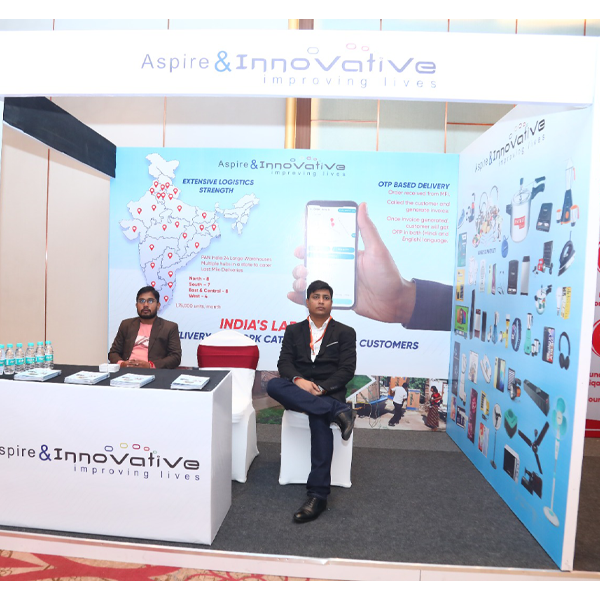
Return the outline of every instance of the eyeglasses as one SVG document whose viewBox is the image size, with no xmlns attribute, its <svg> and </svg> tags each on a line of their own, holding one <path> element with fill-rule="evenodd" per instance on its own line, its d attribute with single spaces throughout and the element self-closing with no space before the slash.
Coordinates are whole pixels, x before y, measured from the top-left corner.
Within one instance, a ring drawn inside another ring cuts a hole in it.
<svg viewBox="0 0 600 600">
<path fill-rule="evenodd" d="M 138 303 L 142 305 L 147 304 L 151 306 L 152 305 L 156 302 L 156 300 L 152 298 L 151 299 L 147 299 L 141 298 L 137 300 Z"/>
</svg>

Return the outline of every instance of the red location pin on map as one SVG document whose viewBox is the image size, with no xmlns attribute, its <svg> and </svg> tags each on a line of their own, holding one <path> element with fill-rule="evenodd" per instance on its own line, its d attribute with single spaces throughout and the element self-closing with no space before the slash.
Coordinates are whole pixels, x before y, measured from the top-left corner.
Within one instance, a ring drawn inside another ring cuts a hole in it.
<svg viewBox="0 0 600 600">
<path fill-rule="evenodd" d="M 168 282 L 169 289 L 170 288 L 174 287 L 173 286 L 173 282 Z"/>
<path fill-rule="evenodd" d="M 143 209 L 139 208 L 137 210 L 138 214 L 141 214 L 142 210 Z"/>
<path fill-rule="evenodd" d="M 132 229 L 134 233 L 137 231 L 137 227 L 135 226 L 133 226 Z"/>
<path fill-rule="evenodd" d="M 199 242 L 195 242 L 195 247 L 198 248 L 199 246 Z"/>
<path fill-rule="evenodd" d="M 173 188 L 173 191 L 175 195 L 177 195 L 179 190 L 177 189 L 179 188 Z"/>
<path fill-rule="evenodd" d="M 215 229 L 216 231 L 216 226 L 217 228 L 216 224 L 213 224 L 212 227 L 213 232 Z"/>
<path fill-rule="evenodd" d="M 171 271 L 168 272 L 169 277 L 173 278 L 172 277 L 173 275 L 173 272 Z"/>
<path fill-rule="evenodd" d="M 170 200 L 174 199 L 173 198 L 173 194 L 170 194 L 168 195 Z"/>
<path fill-rule="evenodd" d="M 155 265 L 155 263 L 153 262 L 150 264 L 152 269 L 154 269 Z"/>
<path fill-rule="evenodd" d="M 155 191 L 153 187 L 151 187 L 150 189 L 149 187 L 149 192 L 152 194 L 154 194 L 154 190 Z"/>
<path fill-rule="evenodd" d="M 153 281 L 151 283 L 152 287 L 155 287 L 156 283 L 157 282 Z"/>
<path fill-rule="evenodd" d="M 167 182 L 165 185 L 167 189 L 169 188 L 171 184 L 169 183 L 171 182 Z"/>
<path fill-rule="evenodd" d="M 167 226 L 168 225 L 164 224 L 162 226 L 164 232 L 166 230 Z"/>
<path fill-rule="evenodd" d="M 152 244 L 150 244 L 149 247 L 151 251 L 154 249 L 154 245 Z"/>
<path fill-rule="evenodd" d="M 205 230 L 204 229 L 204 225 L 199 225 L 200 232 L 201 231 Z"/>
<path fill-rule="evenodd" d="M 153 183 L 153 185 L 155 188 L 159 185 L 158 181 L 155 180 Z"/>
<path fill-rule="evenodd" d="M 183 238 L 186 239 L 187 237 L 187 233 L 183 233 Z"/>
<path fill-rule="evenodd" d="M 179 222 L 177 220 L 175 223 L 176 228 L 180 227 L 179 226 Z"/>
<path fill-rule="evenodd" d="M 169 298 L 169 297 L 165 295 L 163 298 L 164 298 L 165 303 L 168 302 Z"/>
<path fill-rule="evenodd" d="M 152 210 L 155 211 L 156 209 L 156 205 L 152 205 Z"/>
<path fill-rule="evenodd" d="M 207 213 L 205 212 L 203 212 L 202 215 L 204 219 L 206 219 Z"/>
<path fill-rule="evenodd" d="M 165 185 L 163 184 L 160 186 L 161 190 L 161 191 L 165 189 Z"/>
<path fill-rule="evenodd" d="M 182 210 L 182 206 L 180 205 L 178 205 L 178 211 L 181 211 Z M 169 196 L 172 198 L 172 195 Z"/>
<path fill-rule="evenodd" d="M 173 254 L 169 252 L 168 255 L 169 259 L 171 259 L 173 255 L 171 255 Z"/>
</svg>

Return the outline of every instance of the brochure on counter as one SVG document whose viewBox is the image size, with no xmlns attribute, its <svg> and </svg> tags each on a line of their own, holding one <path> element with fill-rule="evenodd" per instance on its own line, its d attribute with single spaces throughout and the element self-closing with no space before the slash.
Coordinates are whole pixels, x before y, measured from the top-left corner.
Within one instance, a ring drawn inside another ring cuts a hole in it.
<svg viewBox="0 0 600 600">
<path fill-rule="evenodd" d="M 14 375 L 14 380 L 25 381 L 36 381 L 40 382 L 49 380 L 61 374 L 61 370 L 57 370 L 45 368 L 33 368 L 25 371 Z"/>
<path fill-rule="evenodd" d="M 173 381 L 171 385 L 171 389 L 188 390 L 200 390 L 204 388 L 211 378 L 205 377 L 185 375 L 180 375 L 177 379 Z"/>
<path fill-rule="evenodd" d="M 65 378 L 64 382 L 67 383 L 89 385 L 93 385 L 103 380 L 107 379 L 110 375 L 109 373 L 95 372 L 85 371 L 81 371 L 76 373 Z"/>
<path fill-rule="evenodd" d="M 111 380 L 110 383 L 111 386 L 119 387 L 132 388 L 139 388 L 144 386 L 153 381 L 154 381 L 155 377 L 154 375 L 140 375 L 129 373 Z"/>
</svg>

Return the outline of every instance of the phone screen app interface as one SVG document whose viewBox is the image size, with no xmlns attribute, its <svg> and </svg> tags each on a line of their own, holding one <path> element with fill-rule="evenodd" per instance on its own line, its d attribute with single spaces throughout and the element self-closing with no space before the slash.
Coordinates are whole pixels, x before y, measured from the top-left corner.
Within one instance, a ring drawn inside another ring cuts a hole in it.
<svg viewBox="0 0 600 600">
<path fill-rule="evenodd" d="M 307 274 L 307 284 L 315 280 L 320 279 L 330 284 L 334 291 L 333 307 L 351 307 L 354 303 L 356 251 L 356 207 L 348 206 L 326 206 L 310 203 L 307 207 L 306 258 Z"/>
</svg>

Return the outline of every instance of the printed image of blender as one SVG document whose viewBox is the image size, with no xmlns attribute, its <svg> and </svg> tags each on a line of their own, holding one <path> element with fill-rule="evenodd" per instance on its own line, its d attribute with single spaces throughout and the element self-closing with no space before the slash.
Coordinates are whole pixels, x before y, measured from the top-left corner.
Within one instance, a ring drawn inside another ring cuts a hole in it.
<svg viewBox="0 0 600 600">
<path fill-rule="evenodd" d="M 557 217 L 556 222 L 562 225 L 565 224 L 575 225 L 579 217 L 579 207 L 573 204 L 573 201 L 571 187 L 572 183 L 575 179 L 575 169 L 570 158 L 567 163 L 566 171 L 565 175 L 567 179 L 565 183 L 566 187 L 562 208 L 557 209 L 556 214 Z"/>
<path fill-rule="evenodd" d="M 526 185 L 523 184 L 524 179 L 520 178 L 520 189 L 514 196 L 511 203 L 506 208 L 506 212 L 511 216 L 510 225 L 510 232 L 512 240 L 517 243 L 523 241 L 526 237 L 528 233 L 530 222 L 531 203 L 537 194 L 545 191 L 545 176 L 536 179 Z"/>
</svg>

